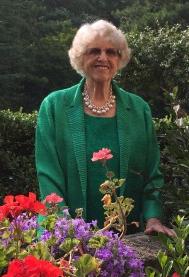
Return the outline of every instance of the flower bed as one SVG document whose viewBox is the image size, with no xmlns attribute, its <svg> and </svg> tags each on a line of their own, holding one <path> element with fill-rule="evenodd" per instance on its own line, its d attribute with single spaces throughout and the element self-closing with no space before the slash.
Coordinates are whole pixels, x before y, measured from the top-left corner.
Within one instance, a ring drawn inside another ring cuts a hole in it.
<svg viewBox="0 0 189 277">
<path fill-rule="evenodd" d="M 63 200 L 54 194 L 46 197 L 47 208 L 43 203 L 36 200 L 35 194 L 29 192 L 29 196 L 19 195 L 15 197 L 11 195 L 4 198 L 4 205 L 0 207 L 0 233 L 1 237 L 0 246 L 0 269 L 3 277 L 25 276 L 30 277 L 45 276 L 43 277 L 73 276 L 91 276 L 144 276 L 143 262 L 137 256 L 133 249 L 126 244 L 125 241 L 112 231 L 98 229 L 96 220 L 90 223 L 86 223 L 80 216 L 80 210 L 74 219 L 71 218 L 67 208 L 62 208 L 62 213 L 60 217 L 60 209 L 57 203 Z M 47 215 L 40 225 L 37 221 L 37 214 Z M 39 235 L 38 228 L 42 228 Z"/>
</svg>

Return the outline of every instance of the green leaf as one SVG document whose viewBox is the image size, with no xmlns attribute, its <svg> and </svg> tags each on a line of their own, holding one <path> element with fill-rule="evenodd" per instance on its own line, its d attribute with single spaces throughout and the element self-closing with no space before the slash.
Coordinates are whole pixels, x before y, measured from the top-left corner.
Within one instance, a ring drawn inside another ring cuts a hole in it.
<svg viewBox="0 0 189 277">
<path fill-rule="evenodd" d="M 187 274 L 189 271 L 189 267 L 188 265 L 184 272 L 184 275 L 187 276 Z"/>
<path fill-rule="evenodd" d="M 178 254 L 178 255 L 182 255 L 184 251 L 185 247 L 185 242 L 182 238 L 178 238 L 178 239 L 175 246 L 176 250 Z"/>
<path fill-rule="evenodd" d="M 6 239 L 10 237 L 11 233 L 10 231 L 5 231 L 2 236 L 2 239 Z"/>
<path fill-rule="evenodd" d="M 173 244 L 172 243 L 168 243 L 167 245 L 167 249 L 173 256 L 175 253 L 175 248 Z"/>
<path fill-rule="evenodd" d="M 0 259 L 0 269 L 1 269 L 5 268 L 8 264 L 8 261 L 6 259 L 2 259 L 1 261 Z"/>
<path fill-rule="evenodd" d="M 38 232 L 34 229 L 32 229 L 26 232 L 23 232 L 23 236 L 24 242 L 28 244 L 32 242 L 34 238 L 34 237 L 37 233 Z"/>
<path fill-rule="evenodd" d="M 49 246 L 45 243 L 41 242 L 37 242 L 36 244 L 32 245 L 32 246 L 27 248 L 28 252 L 29 253 L 33 255 L 39 259 L 49 260 L 51 257 L 48 247 Z"/>
<path fill-rule="evenodd" d="M 8 256 L 12 255 L 11 256 L 15 254 L 16 252 L 16 247 L 14 245 L 9 247 L 6 249 L 6 255 Z"/>
<path fill-rule="evenodd" d="M 124 184 L 126 179 L 119 179 L 119 185 L 120 187 Z"/>
<path fill-rule="evenodd" d="M 21 259 L 26 258 L 24 257 L 28 256 L 28 252 L 25 250 L 23 250 L 23 251 L 19 253 L 18 258 Z"/>
<path fill-rule="evenodd" d="M 173 261 L 171 260 L 170 262 L 169 260 L 165 266 L 164 265 L 162 277 L 168 277 L 169 274 L 171 270 L 173 265 Z"/>
<path fill-rule="evenodd" d="M 168 257 L 165 253 L 160 251 L 158 254 L 158 260 L 162 269 L 163 269 L 167 262 L 168 258 Z"/>
<path fill-rule="evenodd" d="M 77 269 L 76 276 L 80 277 L 84 277 L 86 276 L 91 272 L 96 272 L 98 271 L 99 263 L 96 258 L 88 254 L 83 254 L 75 263 L 75 265 Z"/>
<path fill-rule="evenodd" d="M 184 216 L 182 217 L 179 215 L 177 215 L 175 219 L 175 222 L 177 226 L 181 226 L 184 220 Z"/>
<path fill-rule="evenodd" d="M 57 215 L 53 214 L 51 215 L 49 215 L 46 217 L 45 218 L 41 223 L 41 226 L 50 231 L 53 231 L 54 229 L 55 224 L 57 219 Z"/>
<path fill-rule="evenodd" d="M 106 242 L 107 244 L 108 238 L 104 236 L 96 236 L 94 237 L 93 237 L 89 240 L 88 245 L 90 248 L 99 248 L 105 246 Z"/>
<path fill-rule="evenodd" d="M 62 244 L 58 247 L 66 253 L 70 252 L 75 246 L 79 245 L 80 241 L 78 239 L 72 238 L 74 239 L 70 238 L 66 238 L 63 243 L 60 243 Z"/>
<path fill-rule="evenodd" d="M 159 277 L 162 275 L 162 274 L 156 269 L 150 266 L 149 266 L 145 268 L 145 272 L 147 277 L 156 277 L 154 276 Z"/>
</svg>

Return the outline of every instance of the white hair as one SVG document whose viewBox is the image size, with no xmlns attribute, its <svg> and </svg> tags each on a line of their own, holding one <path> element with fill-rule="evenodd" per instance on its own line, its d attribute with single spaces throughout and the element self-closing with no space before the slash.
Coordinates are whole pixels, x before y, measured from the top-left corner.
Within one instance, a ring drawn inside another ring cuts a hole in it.
<svg viewBox="0 0 189 277">
<path fill-rule="evenodd" d="M 106 41 L 110 42 L 118 49 L 120 54 L 120 58 L 119 69 L 123 68 L 129 62 L 130 58 L 131 50 L 128 45 L 126 38 L 123 32 L 111 23 L 107 21 L 103 20 L 99 20 L 90 24 L 88 23 L 81 26 L 78 30 L 73 40 L 72 45 L 68 52 L 68 53 L 72 67 L 80 74 L 85 77 L 85 73 L 83 69 L 83 56 L 86 50 L 89 43 L 94 40 L 95 37 L 102 37 Z"/>
</svg>

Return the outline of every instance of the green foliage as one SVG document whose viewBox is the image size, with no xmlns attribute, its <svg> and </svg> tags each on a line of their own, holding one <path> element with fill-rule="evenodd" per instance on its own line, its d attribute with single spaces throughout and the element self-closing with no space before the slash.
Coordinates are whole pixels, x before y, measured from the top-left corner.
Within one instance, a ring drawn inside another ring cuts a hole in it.
<svg viewBox="0 0 189 277">
<path fill-rule="evenodd" d="M 116 18 L 119 18 L 121 27 L 127 31 L 134 30 L 138 30 L 142 31 L 147 26 L 152 27 L 150 28 L 156 29 L 163 26 L 167 23 L 170 27 L 175 24 L 181 24 L 184 28 L 188 25 L 189 21 L 189 4 L 188 0 L 181 0 L 177 1 L 171 0 L 170 1 L 160 0 L 153 1 L 147 0 L 135 0 L 131 1 L 127 1 L 127 5 L 122 9 L 118 9 L 114 14 Z"/>
<path fill-rule="evenodd" d="M 81 277 L 85 277 L 91 272 L 96 272 L 99 266 L 99 263 L 96 258 L 88 254 L 85 254 L 79 258 L 75 263 L 75 265 L 77 269 L 76 276 Z"/>
<path fill-rule="evenodd" d="M 3 0 L 1 3 L 0 15 L 1 19 L 0 29 L 1 37 L 1 59 L 0 90 L 0 108 L 6 107 L 17 107 L 23 104 L 22 98 L 28 97 L 24 93 L 28 94 L 27 88 L 24 82 L 25 78 L 33 69 L 32 65 L 35 62 L 33 58 L 33 46 L 39 38 L 39 32 L 40 18 L 46 9 L 40 5 L 36 5 L 33 1 L 23 0 L 14 1 L 10 0 Z M 26 103 L 27 99 L 25 99 Z"/>
<path fill-rule="evenodd" d="M 118 231 L 120 234 L 120 238 L 124 237 L 126 233 L 127 227 L 127 218 L 134 206 L 134 204 L 133 206 L 134 200 L 130 198 L 126 198 L 123 196 L 118 196 L 116 190 L 122 186 L 125 182 L 125 179 L 121 179 L 113 178 L 115 174 L 111 171 L 109 171 L 106 162 L 106 158 L 104 158 L 104 160 L 97 159 L 97 161 L 102 163 L 102 164 L 106 169 L 106 176 L 108 179 L 103 182 L 100 186 L 99 191 L 104 195 L 101 201 L 103 202 L 103 207 L 105 211 L 104 214 L 105 215 L 104 230 L 111 227 Z M 99 150 L 99 152 L 101 151 L 103 150 Z"/>
<path fill-rule="evenodd" d="M 52 231 L 54 229 L 57 218 L 56 214 L 52 214 L 47 217 L 45 217 L 41 224 L 42 227 L 47 228 L 48 228 L 48 230 Z"/>
<path fill-rule="evenodd" d="M 160 271 L 149 266 L 146 270 L 146 275 L 149 277 L 166 277 L 170 276 L 171 271 L 172 273 L 176 272 L 180 275 L 178 276 L 184 277 L 188 276 L 189 270 L 189 253 L 187 247 L 188 240 L 189 236 L 189 224 L 185 223 L 184 219 L 185 218 L 178 215 L 175 219 L 174 228 L 176 235 L 175 237 L 168 237 L 164 234 L 160 233 L 159 238 L 162 243 L 164 248 L 165 248 L 165 251 L 160 250 L 157 257 L 160 267 Z"/>
<path fill-rule="evenodd" d="M 60 244 L 59 248 L 65 252 L 67 253 L 68 252 L 72 251 L 73 249 L 74 248 L 78 246 L 80 242 L 78 239 L 74 238 L 66 238 L 63 243 Z"/>
<path fill-rule="evenodd" d="M 0 169 L 0 188 L 1 192 L 0 201 L 7 194 L 23 194 L 32 191 L 37 192 L 36 182 L 36 174 L 34 164 L 34 132 L 36 120 L 36 112 L 29 114 L 22 113 L 21 111 L 13 113 L 9 110 L 0 111 Z"/>
<path fill-rule="evenodd" d="M 168 92 L 172 92 L 174 87 L 177 86 L 178 88 L 177 98 L 181 101 L 185 109 L 189 109 L 188 100 L 189 95 L 188 93 L 189 59 L 189 28 L 182 30 L 178 25 L 171 28 L 167 27 L 161 28 L 156 31 L 151 29 L 147 28 L 142 32 L 132 32 L 127 35 L 129 44 L 133 52 L 131 61 L 121 74 L 120 81 L 125 89 L 136 92 L 149 102 L 155 115 L 162 117 L 166 114 L 167 102 L 166 96 Z"/>
<path fill-rule="evenodd" d="M 44 242 L 38 241 L 40 242 L 36 242 L 33 246 L 32 244 L 28 246 L 27 252 L 26 250 L 22 249 L 19 254 L 19 258 L 21 258 L 25 257 L 29 255 L 32 255 L 39 259 L 49 260 L 51 258 L 51 254 L 48 248 L 48 244 L 45 244 Z"/>
<path fill-rule="evenodd" d="M 174 114 L 162 119 L 156 119 L 155 125 L 156 123 L 157 132 L 161 150 L 161 168 L 163 172 L 166 186 L 165 186 L 163 194 L 164 201 L 166 214 L 170 220 L 173 215 L 177 215 L 178 211 L 186 216 L 189 216 L 189 117 L 182 118 L 183 123 L 182 127 L 177 125 L 177 120 Z"/>
<path fill-rule="evenodd" d="M 106 245 L 107 241 L 107 237 L 101 235 L 99 236 L 97 235 L 93 237 L 89 240 L 89 247 L 91 248 L 95 248 L 97 249 L 101 247 Z"/>
<path fill-rule="evenodd" d="M 27 0 L 11 1 L 13 0 L 3 0 L 1 4 L 2 9 L 0 10 L 1 22 L 0 26 L 1 48 L 2 55 L 1 60 L 0 87 L 0 109 L 10 108 L 17 109 L 21 106 L 30 111 L 36 108 L 47 93 L 48 92 L 62 86 L 67 86 L 77 76 L 72 72 L 72 77 L 70 80 L 70 74 L 71 68 L 68 61 L 67 52 L 70 45 L 70 40 L 73 36 L 75 30 L 68 19 L 68 15 L 65 9 L 50 9 L 43 1 Z"/>
<path fill-rule="evenodd" d="M 17 111 L 21 105 L 25 111 L 31 111 L 38 108 L 41 101 L 49 91 L 69 86 L 78 81 L 80 77 L 71 69 L 67 53 L 76 30 L 82 23 L 92 21 L 96 19 L 103 18 L 111 21 L 122 28 L 124 32 L 128 33 L 129 44 L 133 50 L 133 59 L 122 75 L 121 82 L 125 88 L 138 93 L 151 101 L 157 114 L 159 105 L 165 105 L 163 98 L 163 89 L 172 90 L 172 86 L 179 85 L 179 96 L 187 102 L 188 84 L 188 27 L 188 0 L 170 1 L 129 0 L 125 1 L 102 0 L 79 1 L 79 12 L 74 0 L 65 1 L 33 0 L 2 0 L 0 12 L 1 22 L 0 27 L 1 51 L 0 96 L 0 109 L 10 108 Z M 179 22 L 182 27 L 162 28 L 163 25 L 171 26 Z M 158 30 L 154 31 L 148 29 L 144 30 L 146 26 Z"/>
</svg>

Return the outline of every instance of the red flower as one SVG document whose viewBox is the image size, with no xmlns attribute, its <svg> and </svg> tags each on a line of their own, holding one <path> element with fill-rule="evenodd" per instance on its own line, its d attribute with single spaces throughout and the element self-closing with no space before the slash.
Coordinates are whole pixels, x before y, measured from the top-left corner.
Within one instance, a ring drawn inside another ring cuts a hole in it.
<svg viewBox="0 0 189 277">
<path fill-rule="evenodd" d="M 23 260 L 13 260 L 9 265 L 7 274 L 6 274 L 1 277 L 18 277 L 16 276 L 22 277 L 26 277 L 24 276 L 31 277 L 37 277 L 41 276 L 46 277 L 62 277 L 64 276 L 62 270 L 54 265 L 48 261 L 44 260 L 39 260 L 33 256 L 28 256 Z"/>
<path fill-rule="evenodd" d="M 110 159 L 114 156 L 111 154 L 111 150 L 107 148 L 103 148 L 97 152 L 95 152 L 94 151 L 93 156 L 91 160 L 94 162 L 95 161 L 100 161 L 105 162 L 105 161 Z"/>
<path fill-rule="evenodd" d="M 44 201 L 45 203 L 54 204 L 59 203 L 63 201 L 63 198 L 59 196 L 55 193 L 51 193 L 50 195 L 47 195 Z"/>
<path fill-rule="evenodd" d="M 12 195 L 7 195 L 9 196 L 5 196 L 4 201 L 5 204 L 10 204 L 14 203 L 14 196 Z"/>
<path fill-rule="evenodd" d="M 7 216 L 9 214 L 13 217 L 17 216 L 24 210 L 22 206 L 21 207 L 17 201 L 16 202 L 13 195 L 9 195 L 5 197 L 4 200 L 4 204 L 5 202 L 4 208 L 5 206 L 7 210 L 8 208 L 8 212 Z"/>
<path fill-rule="evenodd" d="M 4 203 L 6 203 L 2 206 L 0 206 L 0 220 L 3 220 L 4 218 L 9 216 L 14 217 L 18 216 L 21 212 L 25 211 L 42 214 L 42 215 L 46 215 L 46 208 L 44 204 L 36 200 L 36 196 L 35 194 L 30 192 L 29 195 L 30 196 L 19 195 L 14 197 L 13 195 L 9 195 L 4 198 Z"/>
<path fill-rule="evenodd" d="M 173 277 L 180 277 L 180 275 L 176 272 L 174 272 L 172 276 Z"/>
<path fill-rule="evenodd" d="M 11 277 L 20 276 L 20 277 L 24 274 L 24 270 L 25 270 L 23 266 L 23 261 L 19 260 L 13 260 L 9 265 L 7 274 L 3 275 L 3 277 Z"/>
<path fill-rule="evenodd" d="M 16 201 L 22 206 L 24 210 L 29 211 L 36 213 L 39 213 L 43 215 L 46 215 L 46 208 L 44 204 L 36 200 L 36 194 L 29 192 L 29 196 L 28 197 L 23 195 L 19 195 L 15 197 Z"/>
<path fill-rule="evenodd" d="M 0 207 L 0 221 L 1 221 L 5 218 L 6 218 L 9 212 L 9 208 L 5 205 L 1 206 Z"/>
</svg>

